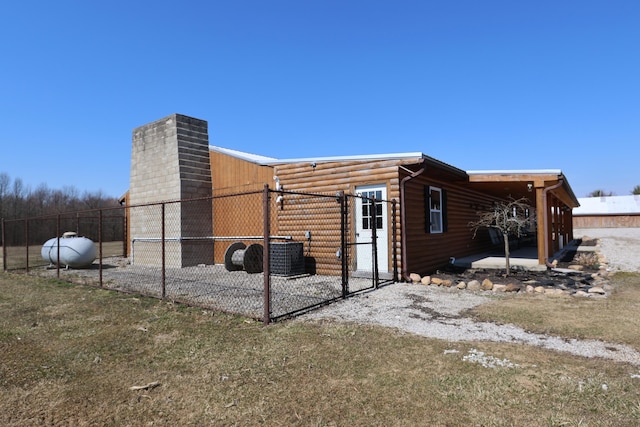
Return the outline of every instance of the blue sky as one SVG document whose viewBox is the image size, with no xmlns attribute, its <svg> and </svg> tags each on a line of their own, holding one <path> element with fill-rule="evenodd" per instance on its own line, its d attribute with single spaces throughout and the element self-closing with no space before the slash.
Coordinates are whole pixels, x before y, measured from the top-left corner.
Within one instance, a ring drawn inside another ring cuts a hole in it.
<svg viewBox="0 0 640 427">
<path fill-rule="evenodd" d="M 551 1 L 265 0 L 211 1 L 21 1 L 4 3 L 0 16 L 0 146 L 0 170 L 34 188 L 41 184 L 57 189 L 67 186 L 119 196 L 128 188 L 132 129 L 175 112 L 209 121 L 210 144 L 278 158 L 285 158 L 420 151 L 462 169 L 562 169 L 579 198 L 598 188 L 625 196 L 640 182 L 640 1 Z"/>
</svg>

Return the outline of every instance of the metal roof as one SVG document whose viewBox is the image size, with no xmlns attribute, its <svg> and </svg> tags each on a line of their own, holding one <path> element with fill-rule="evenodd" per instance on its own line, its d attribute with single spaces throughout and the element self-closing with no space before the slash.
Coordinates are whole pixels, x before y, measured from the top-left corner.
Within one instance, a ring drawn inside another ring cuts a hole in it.
<svg viewBox="0 0 640 427">
<path fill-rule="evenodd" d="M 573 216 L 586 215 L 603 215 L 626 214 L 640 214 L 640 195 L 629 195 L 627 196 L 590 197 L 583 198 L 579 198 L 580 207 L 573 209 Z"/>
</svg>

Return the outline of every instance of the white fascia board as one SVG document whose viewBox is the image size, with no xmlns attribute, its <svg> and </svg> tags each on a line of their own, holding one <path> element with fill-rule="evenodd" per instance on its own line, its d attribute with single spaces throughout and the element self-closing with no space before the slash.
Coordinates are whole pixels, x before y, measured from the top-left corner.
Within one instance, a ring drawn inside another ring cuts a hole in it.
<svg viewBox="0 0 640 427">
<path fill-rule="evenodd" d="M 294 159 L 276 159 L 265 162 L 265 164 L 303 163 L 306 162 L 329 162 L 352 161 L 384 160 L 391 160 L 415 158 L 421 158 L 425 155 L 421 152 L 412 152 L 410 153 L 397 153 L 383 154 L 361 155 L 330 156 L 320 157 L 292 158 Z"/>
<path fill-rule="evenodd" d="M 496 174 L 505 175 L 509 174 L 532 175 L 562 175 L 562 171 L 558 169 L 537 169 L 533 170 L 479 170 L 465 171 L 469 175 L 487 175 Z"/>
<path fill-rule="evenodd" d="M 248 161 L 255 163 L 262 164 L 267 164 L 265 163 L 277 160 L 275 158 L 248 153 L 237 150 L 230 149 L 217 146 L 209 145 L 209 150 L 217 152 Z"/>
</svg>

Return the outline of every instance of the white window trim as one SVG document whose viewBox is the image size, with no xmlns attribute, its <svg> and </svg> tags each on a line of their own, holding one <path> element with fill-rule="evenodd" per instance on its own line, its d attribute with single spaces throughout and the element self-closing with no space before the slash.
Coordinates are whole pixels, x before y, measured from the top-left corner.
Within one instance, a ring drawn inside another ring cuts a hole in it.
<svg viewBox="0 0 640 427">
<path fill-rule="evenodd" d="M 429 186 L 429 198 L 431 200 L 432 191 L 437 191 L 439 195 L 439 203 L 440 209 L 432 209 L 432 204 L 430 200 L 429 207 L 429 211 L 430 233 L 433 234 L 439 234 L 443 233 L 443 209 L 442 202 L 443 204 L 442 195 L 442 189 L 438 187 Z M 438 228 L 434 230 L 434 225 L 432 222 L 432 213 L 438 213 L 439 222 L 438 223 Z"/>
</svg>

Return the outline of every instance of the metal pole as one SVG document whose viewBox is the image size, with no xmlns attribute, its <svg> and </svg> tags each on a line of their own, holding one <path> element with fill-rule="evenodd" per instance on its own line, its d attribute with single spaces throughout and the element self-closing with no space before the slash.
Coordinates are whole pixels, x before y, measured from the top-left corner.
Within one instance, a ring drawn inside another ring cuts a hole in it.
<svg viewBox="0 0 640 427">
<path fill-rule="evenodd" d="M 165 241 L 165 203 L 161 203 L 161 230 L 162 240 L 161 245 L 162 269 L 161 298 L 164 299 L 166 295 L 166 269 L 165 258 L 166 254 Z"/>
<path fill-rule="evenodd" d="M 398 280 L 397 250 L 397 219 L 396 212 L 397 206 L 397 202 L 394 198 L 392 201 L 392 251 L 393 263 L 392 261 L 393 267 L 393 282 L 397 282 Z"/>
<path fill-rule="evenodd" d="M 376 200 L 375 195 L 368 201 L 371 203 L 372 231 L 372 246 L 373 268 L 373 273 L 374 287 L 377 288 L 379 279 L 378 265 L 377 254 L 377 211 Z"/>
<path fill-rule="evenodd" d="M 1 220 L 1 237 L 2 243 L 3 265 L 3 271 L 7 271 L 7 260 L 6 241 L 5 220 L 3 217 Z"/>
<path fill-rule="evenodd" d="M 340 217 L 341 215 L 341 248 L 342 286 L 342 297 L 346 298 L 348 291 L 348 268 L 347 243 L 346 239 L 347 233 L 347 198 L 343 190 L 339 192 L 339 200 L 341 208 Z"/>
<path fill-rule="evenodd" d="M 103 213 L 102 208 L 99 212 L 98 238 L 99 242 L 99 284 L 101 288 L 103 285 L 103 265 L 102 261 L 103 257 L 102 230 L 103 222 Z"/>
<path fill-rule="evenodd" d="M 57 248 L 56 267 L 56 277 L 59 278 L 60 276 L 60 214 L 58 214 L 56 220 L 56 239 L 57 245 L 56 243 Z"/>
<path fill-rule="evenodd" d="M 127 208 L 124 208 L 122 214 L 123 212 L 122 223 L 122 234 L 123 250 L 122 255 L 125 257 L 129 256 L 128 251 L 128 244 L 127 235 L 128 237 L 127 228 L 127 217 L 126 219 L 127 212 Z"/>
<path fill-rule="evenodd" d="M 263 266 L 264 288 L 263 321 L 264 325 L 268 325 L 270 322 L 271 313 L 270 300 L 270 193 L 268 184 L 265 183 L 263 193 L 263 231 L 264 235 L 263 246 Z"/>
<path fill-rule="evenodd" d="M 25 219 L 25 240 L 26 260 L 26 271 L 28 274 L 29 270 L 29 223 L 28 219 Z"/>
</svg>

